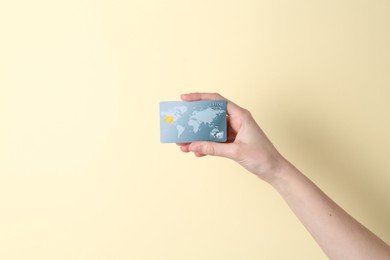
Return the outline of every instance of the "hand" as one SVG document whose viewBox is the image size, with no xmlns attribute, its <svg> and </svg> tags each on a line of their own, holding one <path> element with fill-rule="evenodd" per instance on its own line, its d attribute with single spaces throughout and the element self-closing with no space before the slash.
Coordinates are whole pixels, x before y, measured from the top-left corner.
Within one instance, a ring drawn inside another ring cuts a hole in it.
<svg viewBox="0 0 390 260">
<path fill-rule="evenodd" d="M 249 111 L 237 105 L 218 94 L 214 93 L 193 93 L 180 95 L 183 101 L 208 100 L 227 100 L 227 127 L 228 135 L 226 143 L 204 142 L 198 142 L 178 144 L 183 152 L 192 152 L 199 157 L 209 155 L 224 157 L 234 160 L 240 164 L 249 171 L 255 174 L 259 177 L 267 181 L 271 181 L 280 167 L 285 163 L 284 159 L 272 144 L 255 121 Z"/>
</svg>

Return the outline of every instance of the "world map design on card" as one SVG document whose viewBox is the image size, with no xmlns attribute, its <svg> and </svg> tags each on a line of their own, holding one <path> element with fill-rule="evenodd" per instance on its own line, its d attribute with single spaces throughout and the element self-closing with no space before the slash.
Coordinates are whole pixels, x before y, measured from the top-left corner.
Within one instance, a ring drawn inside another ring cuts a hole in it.
<svg viewBox="0 0 390 260">
<path fill-rule="evenodd" d="M 204 100 L 202 101 L 193 101 L 189 102 L 181 101 L 166 101 L 160 102 L 160 141 L 163 143 L 187 143 L 195 141 L 204 141 L 225 142 L 227 138 L 226 125 L 226 100 Z"/>
</svg>

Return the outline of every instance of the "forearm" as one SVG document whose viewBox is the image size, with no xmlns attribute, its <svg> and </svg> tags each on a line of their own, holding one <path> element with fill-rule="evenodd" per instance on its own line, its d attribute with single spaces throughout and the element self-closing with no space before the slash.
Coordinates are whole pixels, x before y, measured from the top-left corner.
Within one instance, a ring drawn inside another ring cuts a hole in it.
<svg viewBox="0 0 390 260">
<path fill-rule="evenodd" d="M 325 194 L 312 182 L 288 162 L 284 162 L 283 166 L 279 168 L 275 176 L 270 183 L 279 193 L 330 259 L 352 259 L 356 260 L 361 259 L 374 259 L 378 260 L 385 259 L 390 259 L 390 249 L 388 245 L 359 223 L 334 202 Z"/>
</svg>

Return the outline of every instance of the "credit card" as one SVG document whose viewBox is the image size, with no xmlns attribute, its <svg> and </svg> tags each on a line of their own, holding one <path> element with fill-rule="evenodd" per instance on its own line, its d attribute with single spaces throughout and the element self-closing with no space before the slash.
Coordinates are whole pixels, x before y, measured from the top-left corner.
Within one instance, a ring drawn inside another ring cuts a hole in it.
<svg viewBox="0 0 390 260">
<path fill-rule="evenodd" d="M 226 113 L 226 100 L 203 100 L 201 101 L 164 101 L 160 102 L 160 139 L 161 143 L 189 143 L 195 141 L 203 141 L 224 142 L 227 140 Z"/>
</svg>

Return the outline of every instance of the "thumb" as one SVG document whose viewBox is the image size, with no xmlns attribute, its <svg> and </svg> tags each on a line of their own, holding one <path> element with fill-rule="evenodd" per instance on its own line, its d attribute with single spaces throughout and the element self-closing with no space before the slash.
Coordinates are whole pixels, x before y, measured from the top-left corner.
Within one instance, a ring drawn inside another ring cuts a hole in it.
<svg viewBox="0 0 390 260">
<path fill-rule="evenodd" d="M 216 156 L 224 157 L 235 160 L 236 154 L 237 149 L 236 145 L 232 143 L 226 143 L 206 142 L 192 142 L 189 147 L 189 151 L 202 154 Z"/>
</svg>

